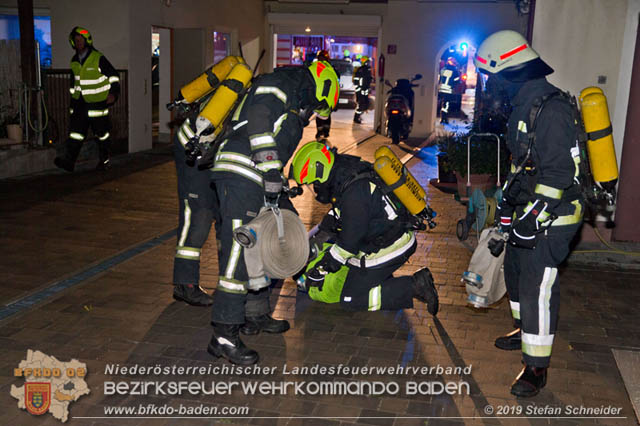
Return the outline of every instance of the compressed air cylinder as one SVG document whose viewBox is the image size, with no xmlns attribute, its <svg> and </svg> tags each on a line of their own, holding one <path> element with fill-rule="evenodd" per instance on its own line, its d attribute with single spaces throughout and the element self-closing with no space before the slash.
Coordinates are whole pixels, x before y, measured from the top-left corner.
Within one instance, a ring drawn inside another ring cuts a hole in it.
<svg viewBox="0 0 640 426">
<path fill-rule="evenodd" d="M 394 153 L 387 146 L 382 146 L 376 150 L 375 155 L 374 169 L 388 186 L 393 186 L 406 174 L 406 181 L 401 185 L 394 189 L 393 192 L 402 204 L 407 208 L 410 213 L 415 215 L 423 211 L 427 207 L 426 198 L 426 193 L 418 182 L 404 166 Z"/>
<path fill-rule="evenodd" d="M 224 120 L 231 110 L 240 93 L 250 82 L 252 78 L 252 73 L 249 67 L 244 64 L 236 64 L 233 68 L 224 81 L 222 81 L 209 101 L 199 115 L 198 120 L 206 119 L 215 128 L 214 133 L 216 135 L 221 131 Z"/>
<path fill-rule="evenodd" d="M 231 56 L 227 56 L 208 69 L 198 77 L 180 89 L 180 92 L 186 103 L 191 103 L 214 90 L 220 82 L 224 80 L 232 69 L 239 63 L 244 63 L 244 61 L 241 57 Z"/>
<path fill-rule="evenodd" d="M 591 170 L 594 180 L 602 186 L 606 191 L 613 191 L 618 179 L 618 170 L 614 144 L 606 97 L 601 89 L 596 87 L 587 87 L 580 93 L 580 107 L 585 130 L 588 136 L 587 147 L 589 155 L 590 165 Z"/>
<path fill-rule="evenodd" d="M 405 167 L 400 160 L 392 150 L 387 146 L 381 146 L 376 150 L 374 155 L 376 159 L 380 157 L 385 156 L 389 158 L 393 162 L 394 166 L 393 167 L 401 170 Z M 409 185 L 415 186 L 418 192 L 421 199 L 426 199 L 426 192 L 406 168 L 405 170 L 408 176 L 407 183 L 410 177 L 412 183 Z"/>
</svg>

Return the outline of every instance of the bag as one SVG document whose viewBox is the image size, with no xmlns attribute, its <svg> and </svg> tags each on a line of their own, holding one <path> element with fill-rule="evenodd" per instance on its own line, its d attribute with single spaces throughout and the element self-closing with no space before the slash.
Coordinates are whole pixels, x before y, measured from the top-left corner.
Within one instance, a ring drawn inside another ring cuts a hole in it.
<svg viewBox="0 0 640 426">
<path fill-rule="evenodd" d="M 349 271 L 349 267 L 345 265 L 340 268 L 336 273 L 328 273 L 325 278 L 322 288 L 314 287 L 310 287 L 308 291 L 309 296 L 312 300 L 327 303 L 338 303 L 340 300 L 340 296 Z M 330 249 L 333 244 L 328 243 L 324 243 L 322 251 L 319 254 L 314 260 L 310 262 L 306 269 L 307 272 L 316 265 L 323 257 L 326 252 Z"/>
<path fill-rule="evenodd" d="M 477 308 L 486 308 L 500 300 L 506 294 L 506 287 L 503 268 L 505 252 L 504 245 L 507 236 L 500 232 L 495 227 L 482 230 L 477 247 L 473 254 L 467 271 L 463 273 L 461 281 L 465 283 L 468 296 L 467 301 Z M 497 258 L 494 254 L 498 254 Z"/>
</svg>

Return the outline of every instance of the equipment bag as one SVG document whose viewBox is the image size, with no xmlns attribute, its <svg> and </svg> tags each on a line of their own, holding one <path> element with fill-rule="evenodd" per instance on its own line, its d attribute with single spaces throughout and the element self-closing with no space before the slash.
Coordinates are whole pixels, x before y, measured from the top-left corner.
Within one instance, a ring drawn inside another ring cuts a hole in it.
<svg viewBox="0 0 640 426">
<path fill-rule="evenodd" d="M 309 297 L 313 300 L 326 303 L 338 303 L 340 300 L 340 296 L 349 271 L 349 267 L 345 265 L 340 268 L 336 273 L 328 273 L 325 278 L 322 288 L 314 287 L 310 287 L 308 291 Z M 306 269 L 307 272 L 314 267 L 323 257 L 326 252 L 330 249 L 333 244 L 328 243 L 324 243 L 322 251 L 319 254 L 314 260 L 310 262 Z"/>
<path fill-rule="evenodd" d="M 473 254 L 467 271 L 463 273 L 461 281 L 466 284 L 466 290 L 468 294 L 467 301 L 472 304 L 477 308 L 485 308 L 496 302 L 502 298 L 506 292 L 506 288 L 503 268 L 505 252 L 504 247 L 506 236 L 495 228 L 487 228 L 482 231 L 477 247 Z"/>
</svg>

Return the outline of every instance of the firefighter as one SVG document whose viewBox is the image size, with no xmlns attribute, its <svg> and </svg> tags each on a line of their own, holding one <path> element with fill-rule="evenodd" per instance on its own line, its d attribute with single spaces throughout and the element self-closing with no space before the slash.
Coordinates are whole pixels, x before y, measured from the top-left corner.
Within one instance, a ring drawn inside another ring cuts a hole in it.
<svg viewBox="0 0 640 426">
<path fill-rule="evenodd" d="M 233 68 L 244 61 L 241 57 L 228 56 L 207 69 L 198 77 L 181 88 L 178 96 L 173 103 L 168 105 L 169 109 L 177 108 L 180 113 L 178 120 L 184 120 L 175 135 L 173 145 L 177 176 L 179 207 L 179 226 L 177 230 L 177 245 L 174 259 L 173 278 L 174 287 L 173 292 L 174 299 L 196 306 L 208 306 L 212 304 L 212 298 L 199 284 L 202 249 L 208 238 L 212 224 L 215 223 L 217 231 L 220 223 L 219 205 L 209 169 L 199 167 L 187 153 L 190 141 L 197 130 L 195 124 L 203 111 L 208 111 L 211 106 L 219 105 L 216 112 L 229 112 L 230 107 L 225 111 L 221 111 L 220 101 L 216 102 L 212 93 L 223 84 Z"/>
<path fill-rule="evenodd" d="M 194 306 L 211 306 L 212 298 L 199 284 L 201 251 L 208 238 L 212 224 L 220 225 L 219 205 L 209 169 L 201 170 L 197 167 L 188 165 L 184 147 L 179 139 L 184 135 L 181 128 L 174 137 L 174 158 L 176 166 L 179 206 L 179 224 L 177 232 L 177 245 L 174 259 L 173 278 L 174 287 L 173 294 L 174 299 L 185 302 Z"/>
<path fill-rule="evenodd" d="M 318 114 L 316 116 L 316 126 L 317 130 L 316 135 L 316 140 L 321 140 L 328 139 L 330 131 L 331 125 L 331 114 L 325 117 Z M 330 56 L 328 50 L 322 50 L 318 52 L 315 60 L 319 60 L 324 61 L 330 63 Z M 340 76 L 335 69 L 338 80 L 340 80 Z"/>
<path fill-rule="evenodd" d="M 356 101 L 357 103 L 353 121 L 358 124 L 362 124 L 362 114 L 368 110 L 369 106 L 369 92 L 372 81 L 372 77 L 369 58 L 365 56 L 361 56 L 361 66 L 356 69 L 353 80 L 355 84 Z"/>
<path fill-rule="evenodd" d="M 392 277 L 393 272 L 403 265 L 415 251 L 417 245 L 414 231 L 410 228 L 406 208 L 395 205 L 391 199 L 382 192 L 381 181 L 374 179 L 372 165 L 353 156 L 337 154 L 323 143 L 311 142 L 302 147 L 293 158 L 290 175 L 297 183 L 313 185 L 317 200 L 322 203 L 332 203 L 332 209 L 322 222 L 320 230 L 335 234 L 335 242 L 306 274 L 307 287 L 322 287 L 327 274 L 338 272 L 344 265 L 349 268 L 340 296 L 340 305 L 349 310 L 394 310 L 412 308 L 414 298 L 426 303 L 429 313 L 436 316 L 438 309 L 438 296 L 429 268 L 424 268 L 412 276 Z"/>
<path fill-rule="evenodd" d="M 232 232 L 235 228 L 252 220 L 266 203 L 292 209 L 292 204 L 281 196 L 283 185 L 282 168 L 293 154 L 302 136 L 302 132 L 314 113 L 327 117 L 336 104 L 340 93 L 336 73 L 328 62 L 315 61 L 308 67 L 284 67 L 256 78 L 249 91 L 233 114 L 231 123 L 235 131 L 222 144 L 215 158 L 212 174 L 219 200 L 221 220 L 218 237 L 220 241 L 218 286 L 213 298 L 212 315 L 213 335 L 207 349 L 214 356 L 223 357 L 236 364 L 248 365 L 258 362 L 259 354 L 245 346 L 239 336 L 240 329 L 245 334 L 256 334 L 260 332 L 281 333 L 289 329 L 289 322 L 275 320 L 270 315 L 268 287 L 256 292 L 248 290 L 248 274 L 241 246 L 233 240 Z"/>
<path fill-rule="evenodd" d="M 452 109 L 456 103 L 457 95 L 454 93 L 461 80 L 460 73 L 457 66 L 457 62 L 453 57 L 449 57 L 446 62 L 445 65 L 440 72 L 440 77 L 438 91 L 439 101 L 441 106 L 440 110 L 441 124 L 449 124 L 448 117 Z"/>
<path fill-rule="evenodd" d="M 87 29 L 75 26 L 69 34 L 69 42 L 76 52 L 71 61 L 71 72 L 70 133 L 61 153 L 54 161 L 55 165 L 70 172 L 74 170 L 75 164 L 89 127 L 98 141 L 99 160 L 95 169 L 104 170 L 110 168 L 109 150 L 111 141 L 110 134 L 109 107 L 115 103 L 118 97 L 120 86 L 118 73 L 104 55 L 94 48 L 91 34 Z"/>
<path fill-rule="evenodd" d="M 558 266 L 569 254 L 571 241 L 581 225 L 583 205 L 578 177 L 579 152 L 576 146 L 578 130 L 571 105 L 558 96 L 559 89 L 549 83 L 545 77 L 554 71 L 531 47 L 523 36 L 513 31 L 500 31 L 488 37 L 479 47 L 475 61 L 479 70 L 488 74 L 507 95 L 513 108 L 508 121 L 507 143 L 512 156 L 512 168 L 507 178 L 498 212 L 502 229 L 510 234 L 505 256 L 504 272 L 511 308 L 516 330 L 495 340 L 495 344 L 500 350 L 522 350 L 524 367 L 513 383 L 510 393 L 522 397 L 534 396 L 545 386 L 554 337 L 558 321 L 559 297 Z M 544 99 L 548 99 L 535 119 L 531 115 Z"/>
</svg>

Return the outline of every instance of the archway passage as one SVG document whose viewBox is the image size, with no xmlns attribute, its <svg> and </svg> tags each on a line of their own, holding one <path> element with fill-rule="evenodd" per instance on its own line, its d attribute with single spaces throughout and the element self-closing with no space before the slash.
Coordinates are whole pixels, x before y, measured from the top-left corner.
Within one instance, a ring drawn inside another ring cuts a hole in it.
<svg viewBox="0 0 640 426">
<path fill-rule="evenodd" d="M 436 122 L 436 128 L 455 133 L 466 133 L 471 129 L 474 117 L 476 88 L 479 77 L 473 62 L 473 58 L 477 48 L 464 41 L 459 43 L 445 45 L 443 52 L 438 59 L 437 85 L 438 89 L 437 95 Z"/>
</svg>

